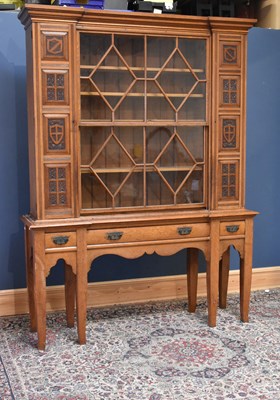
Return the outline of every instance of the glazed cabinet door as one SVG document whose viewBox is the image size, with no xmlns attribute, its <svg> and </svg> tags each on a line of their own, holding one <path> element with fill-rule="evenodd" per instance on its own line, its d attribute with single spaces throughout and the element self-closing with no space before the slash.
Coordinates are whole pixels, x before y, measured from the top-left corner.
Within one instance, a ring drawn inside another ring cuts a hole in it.
<svg viewBox="0 0 280 400">
<path fill-rule="evenodd" d="M 207 107 L 208 85 L 208 38 L 168 36 L 96 33 L 80 32 L 80 39 L 80 192 L 82 213 L 103 212 L 107 210 L 121 211 L 128 209 L 153 209 L 172 207 L 201 208 L 206 206 L 207 199 L 206 178 L 208 167 L 207 149 L 208 145 L 208 111 Z"/>
</svg>

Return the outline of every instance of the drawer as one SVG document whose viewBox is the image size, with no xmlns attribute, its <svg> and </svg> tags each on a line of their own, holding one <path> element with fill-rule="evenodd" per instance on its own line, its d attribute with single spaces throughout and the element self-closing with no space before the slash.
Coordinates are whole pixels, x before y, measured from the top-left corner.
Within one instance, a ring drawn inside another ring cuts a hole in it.
<svg viewBox="0 0 280 400">
<path fill-rule="evenodd" d="M 140 227 L 119 229 L 93 230 L 88 230 L 87 243 L 91 245 L 103 243 L 119 243 L 132 242 L 151 241 L 179 239 L 183 239 L 199 237 L 208 237 L 210 232 L 209 224 L 205 223 L 201 223 L 199 224 L 195 224 L 173 225 L 153 227 Z"/>
<path fill-rule="evenodd" d="M 45 248 L 60 248 L 76 246 L 76 232 L 62 232 L 64 233 L 58 232 L 60 233 L 51 233 L 45 234 Z"/>
<path fill-rule="evenodd" d="M 230 221 L 228 222 L 222 222 L 220 225 L 220 236 L 229 236 L 240 235 L 244 235 L 245 231 L 245 221 L 233 221 L 235 222 Z"/>
</svg>

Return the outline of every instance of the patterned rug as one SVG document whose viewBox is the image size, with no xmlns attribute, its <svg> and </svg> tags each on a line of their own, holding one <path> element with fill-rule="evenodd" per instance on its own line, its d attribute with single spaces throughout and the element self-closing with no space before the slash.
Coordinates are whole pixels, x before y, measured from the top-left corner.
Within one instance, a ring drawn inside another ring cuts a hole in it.
<svg viewBox="0 0 280 400">
<path fill-rule="evenodd" d="M 218 311 L 218 327 L 212 328 L 207 327 L 207 311 L 205 299 L 200 300 L 195 314 L 189 314 L 186 309 L 186 302 L 178 301 L 132 306 L 119 306 L 103 309 L 92 309 L 88 311 L 87 332 L 87 344 L 83 346 L 77 345 L 76 328 L 66 328 L 64 312 L 48 314 L 47 347 L 46 352 L 39 352 L 36 348 L 36 335 L 28 331 L 29 321 L 28 316 L 0 318 L 0 400 L 122 400 L 126 399 L 139 400 L 219 400 L 229 399 L 274 400 L 280 399 L 280 289 L 265 292 L 253 292 L 251 298 L 250 323 L 242 323 L 239 319 L 239 297 L 234 295 L 229 297 L 228 309 Z"/>
</svg>

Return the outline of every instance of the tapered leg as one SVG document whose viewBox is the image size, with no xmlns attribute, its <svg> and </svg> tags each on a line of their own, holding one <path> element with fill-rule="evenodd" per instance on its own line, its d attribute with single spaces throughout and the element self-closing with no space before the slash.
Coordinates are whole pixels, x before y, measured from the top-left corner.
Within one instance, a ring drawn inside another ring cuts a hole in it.
<svg viewBox="0 0 280 400">
<path fill-rule="evenodd" d="M 219 269 L 219 221 L 213 220 L 211 222 L 210 245 L 210 260 L 207 261 L 207 288 L 208 310 L 208 324 L 211 328 L 216 326 L 217 311 L 218 297 L 218 291 Z"/>
<path fill-rule="evenodd" d="M 230 262 L 230 248 L 228 248 L 228 249 L 223 255 L 221 260 L 219 264 L 219 307 L 224 309 L 225 307 L 226 309 L 227 302 L 228 282 L 229 278 Z"/>
<path fill-rule="evenodd" d="M 44 252 L 44 232 L 39 231 L 39 232 L 34 233 L 34 253 L 33 257 L 34 269 L 34 298 L 36 314 L 36 318 L 38 338 L 38 350 L 45 350 L 46 340 L 46 284 Z"/>
<path fill-rule="evenodd" d="M 77 320 L 78 336 L 78 340 L 80 344 L 86 344 L 86 318 L 87 296 L 87 271 L 88 273 L 87 264 L 86 236 L 86 230 L 82 228 L 77 230 L 77 291 L 76 295 L 77 299 Z"/>
<path fill-rule="evenodd" d="M 253 219 L 249 217 L 246 221 L 246 231 L 244 251 L 244 259 L 241 259 L 240 266 L 240 310 L 241 320 L 244 322 L 248 322 L 249 318 L 249 308 L 251 288 L 252 272 L 252 263 L 253 241 Z"/>
<path fill-rule="evenodd" d="M 64 267 L 65 275 L 65 296 L 66 314 L 67 326 L 69 327 L 73 327 L 74 325 L 74 312 L 75 308 L 76 286 L 76 276 L 73 272 L 71 266 L 70 266 L 65 263 Z"/>
<path fill-rule="evenodd" d="M 34 279 L 33 262 L 33 258 L 31 244 L 30 232 L 29 228 L 25 226 L 24 231 L 25 229 L 25 253 L 26 275 L 26 281 L 28 294 L 28 298 L 30 318 L 30 330 L 33 332 L 37 331 L 36 320 L 35 306 L 34 299 Z"/>
<path fill-rule="evenodd" d="M 191 249 L 188 249 L 187 258 L 187 279 L 188 301 L 188 311 L 191 312 L 195 312 L 196 308 L 197 300 L 197 292 L 198 270 L 198 249 L 193 248 L 189 248 Z"/>
</svg>

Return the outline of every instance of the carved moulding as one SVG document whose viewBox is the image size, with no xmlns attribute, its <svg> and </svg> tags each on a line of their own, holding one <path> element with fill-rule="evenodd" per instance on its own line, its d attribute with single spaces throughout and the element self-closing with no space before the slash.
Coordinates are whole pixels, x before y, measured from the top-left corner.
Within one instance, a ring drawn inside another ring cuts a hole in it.
<svg viewBox="0 0 280 400">
<path fill-rule="evenodd" d="M 129 259 L 134 259 L 142 256 L 146 254 L 149 255 L 156 254 L 160 256 L 170 256 L 175 254 L 181 250 L 185 249 L 192 248 L 198 249 L 202 251 L 207 263 L 210 259 L 210 244 L 208 240 L 203 241 L 199 241 L 186 243 L 167 243 L 156 244 L 152 243 L 150 244 L 146 242 L 142 244 L 137 244 L 130 246 L 123 246 L 102 248 L 92 249 L 92 248 L 87 250 L 87 260 L 88 264 L 87 266 L 89 271 L 94 260 L 101 256 L 106 255 L 115 255 L 123 257 Z"/>
<path fill-rule="evenodd" d="M 51 269 L 56 265 L 59 260 L 63 260 L 65 264 L 72 268 L 73 273 L 76 274 L 77 270 L 77 257 L 76 252 L 65 252 L 61 253 L 49 253 L 45 255 L 45 262 L 44 269 L 45 271 L 45 275 L 47 278 L 49 274 Z"/>
<path fill-rule="evenodd" d="M 220 243 L 220 251 L 219 255 L 221 260 L 223 255 L 228 249 L 228 248 L 232 245 L 239 254 L 241 260 L 242 259 L 244 258 L 244 239 L 231 239 L 229 240 L 221 240 Z"/>
</svg>

